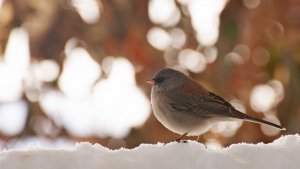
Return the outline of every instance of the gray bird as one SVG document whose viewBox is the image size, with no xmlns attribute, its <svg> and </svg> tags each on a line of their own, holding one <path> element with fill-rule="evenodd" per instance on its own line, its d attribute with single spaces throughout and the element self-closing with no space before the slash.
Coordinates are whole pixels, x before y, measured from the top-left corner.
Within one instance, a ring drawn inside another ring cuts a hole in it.
<svg viewBox="0 0 300 169">
<path fill-rule="evenodd" d="M 286 130 L 279 125 L 266 121 L 252 117 L 237 110 L 229 103 L 219 96 L 207 90 L 191 78 L 180 72 L 169 68 L 166 68 L 159 71 L 155 74 L 153 79 L 147 81 L 147 83 L 152 84 L 151 97 L 151 103 L 155 117 L 168 129 L 173 132 L 182 135 L 175 140 L 177 141 L 181 140 L 185 136 L 199 136 L 207 131 L 218 122 L 235 120 L 236 119 L 243 120 L 275 127 L 281 130 Z"/>
</svg>

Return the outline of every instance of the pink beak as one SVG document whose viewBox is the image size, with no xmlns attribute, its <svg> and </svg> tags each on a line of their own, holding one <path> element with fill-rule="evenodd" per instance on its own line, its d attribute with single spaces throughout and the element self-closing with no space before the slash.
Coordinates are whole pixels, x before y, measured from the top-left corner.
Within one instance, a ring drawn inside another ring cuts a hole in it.
<svg viewBox="0 0 300 169">
<path fill-rule="evenodd" d="M 147 80 L 146 83 L 153 85 L 155 84 L 155 82 L 152 78 L 151 80 Z"/>
</svg>

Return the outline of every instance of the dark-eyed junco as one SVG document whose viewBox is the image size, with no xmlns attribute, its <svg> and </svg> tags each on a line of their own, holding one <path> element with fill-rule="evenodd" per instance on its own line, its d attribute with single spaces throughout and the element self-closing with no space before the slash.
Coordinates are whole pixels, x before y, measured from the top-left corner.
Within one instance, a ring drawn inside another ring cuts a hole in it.
<svg viewBox="0 0 300 169">
<path fill-rule="evenodd" d="M 198 136 L 209 130 L 214 125 L 218 122 L 224 121 L 228 121 L 236 119 L 248 121 L 267 125 L 275 127 L 281 130 L 286 130 L 279 125 L 266 121 L 252 117 L 237 110 L 229 103 L 219 96 L 207 90 L 191 78 L 180 72 L 169 68 L 165 68 L 156 73 L 153 79 L 147 81 L 147 83 L 152 84 L 151 98 L 151 102 L 154 114 L 159 121 L 168 129 L 181 135 L 176 141 L 178 141 L 187 135 L 190 136 Z"/>
</svg>

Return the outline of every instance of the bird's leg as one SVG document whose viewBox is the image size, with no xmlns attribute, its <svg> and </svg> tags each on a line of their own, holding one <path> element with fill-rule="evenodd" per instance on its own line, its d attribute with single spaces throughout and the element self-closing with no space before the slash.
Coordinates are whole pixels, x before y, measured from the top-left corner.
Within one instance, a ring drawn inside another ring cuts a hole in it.
<svg viewBox="0 0 300 169">
<path fill-rule="evenodd" d="M 200 138 L 200 134 L 199 136 L 198 134 L 196 142 L 197 141 L 198 142 Z"/>
<path fill-rule="evenodd" d="M 187 135 L 188 133 L 187 132 L 183 134 L 174 141 L 178 142 L 181 142 L 181 139 Z M 187 141 L 182 141 L 185 142 Z"/>
<path fill-rule="evenodd" d="M 197 139 L 196 141 L 200 143 L 202 142 L 199 142 L 200 136 L 200 134 L 199 136 L 198 134 Z M 207 150 L 207 146 L 203 143 L 202 143 L 205 147 Z"/>
</svg>

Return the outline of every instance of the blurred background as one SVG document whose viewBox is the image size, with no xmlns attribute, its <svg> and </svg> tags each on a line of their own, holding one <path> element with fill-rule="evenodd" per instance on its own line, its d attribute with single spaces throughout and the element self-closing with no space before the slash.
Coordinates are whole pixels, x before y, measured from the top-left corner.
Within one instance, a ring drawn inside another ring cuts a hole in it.
<svg viewBox="0 0 300 169">
<path fill-rule="evenodd" d="M 80 141 L 98 143 L 113 149 L 121 147 L 131 148 L 143 143 L 171 142 L 179 136 L 170 132 L 157 121 L 152 113 L 149 97 L 151 87 L 144 83 L 158 70 L 165 67 L 171 67 L 185 72 L 209 89 L 225 98 L 238 109 L 248 114 L 282 125 L 288 129 L 283 132 L 269 127 L 245 122 L 228 122 L 220 123 L 199 138 L 201 142 L 212 148 L 224 147 L 234 143 L 245 142 L 249 143 L 270 142 L 284 134 L 292 134 L 300 132 L 300 0 L 242 0 L 238 1 L 218 0 L 73 0 L 0 0 L 0 148 L 18 148 L 34 144 L 51 147 L 62 147 L 71 146 Z"/>
</svg>

